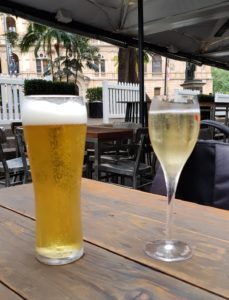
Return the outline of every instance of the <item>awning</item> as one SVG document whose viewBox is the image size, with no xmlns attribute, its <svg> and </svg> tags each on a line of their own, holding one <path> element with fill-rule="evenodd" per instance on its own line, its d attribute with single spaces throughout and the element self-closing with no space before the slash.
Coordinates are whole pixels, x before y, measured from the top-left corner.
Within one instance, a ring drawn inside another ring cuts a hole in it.
<svg viewBox="0 0 229 300">
<path fill-rule="evenodd" d="M 229 1 L 221 0 L 143 0 L 144 10 L 144 48 L 151 51 L 156 52 L 171 58 L 177 59 L 188 60 L 198 64 L 206 64 L 223 68 L 229 69 Z M 138 47 L 138 17 L 137 0 L 66 0 L 62 2 L 54 0 L 0 0 L 0 11 L 22 17 L 37 22 L 63 29 L 72 32 L 80 33 L 87 36 L 99 39 L 121 46 L 131 46 Z"/>
</svg>

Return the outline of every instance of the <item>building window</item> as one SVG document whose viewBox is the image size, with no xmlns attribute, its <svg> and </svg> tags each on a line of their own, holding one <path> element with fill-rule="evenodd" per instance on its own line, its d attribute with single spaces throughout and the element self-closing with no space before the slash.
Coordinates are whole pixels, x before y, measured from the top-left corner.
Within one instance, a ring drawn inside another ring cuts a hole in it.
<svg viewBox="0 0 229 300">
<path fill-rule="evenodd" d="M 154 55 L 152 58 L 152 73 L 161 73 L 162 71 L 162 59 L 160 55 Z"/>
<path fill-rule="evenodd" d="M 155 87 L 154 90 L 154 96 L 160 96 L 161 94 L 161 88 L 159 87 Z"/>
<path fill-rule="evenodd" d="M 101 59 L 100 64 L 101 72 L 104 73 L 105 73 L 105 60 L 103 59 Z"/>
<path fill-rule="evenodd" d="M 12 32 L 16 32 L 16 23 L 14 18 L 9 16 L 7 16 L 6 21 L 7 31 Z"/>
<path fill-rule="evenodd" d="M 48 68 L 48 60 L 46 59 L 36 59 L 36 71 L 38 74 L 42 74 L 46 72 L 47 72 Z"/>
<path fill-rule="evenodd" d="M 46 59 L 44 59 L 42 60 L 43 64 L 43 73 L 47 72 L 48 70 L 48 60 Z"/>
<path fill-rule="evenodd" d="M 15 75 L 19 73 L 19 59 L 17 55 L 11 51 L 9 54 L 9 72 L 11 75 L 14 74 L 15 74 Z"/>
<path fill-rule="evenodd" d="M 38 74 L 42 73 L 41 60 L 40 59 L 36 59 L 36 71 Z"/>
<path fill-rule="evenodd" d="M 0 60 L 0 73 L 2 73 L 2 72 L 1 59 Z"/>
<path fill-rule="evenodd" d="M 102 59 L 94 61 L 94 63 L 97 67 L 97 69 L 95 71 L 96 75 L 100 74 L 102 73 L 103 75 L 106 71 L 105 64 L 105 59 L 102 58 Z"/>
<path fill-rule="evenodd" d="M 94 63 L 97 68 L 95 69 L 95 73 L 99 73 L 99 61 L 97 60 L 95 60 Z"/>
</svg>

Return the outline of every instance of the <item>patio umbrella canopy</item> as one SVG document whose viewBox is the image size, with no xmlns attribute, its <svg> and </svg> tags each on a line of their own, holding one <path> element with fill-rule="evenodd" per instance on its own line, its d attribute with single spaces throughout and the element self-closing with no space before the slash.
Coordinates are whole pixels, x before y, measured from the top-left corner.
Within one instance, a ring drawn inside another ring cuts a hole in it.
<svg viewBox="0 0 229 300">
<path fill-rule="evenodd" d="M 144 20 L 144 48 L 164 55 L 171 58 L 191 61 L 197 64 L 206 64 L 223 68 L 229 69 L 229 1 L 221 0 L 143 0 Z M 37 22 L 56 27 L 72 32 L 78 33 L 99 39 L 121 46 L 138 46 L 138 0 L 66 0 L 61 2 L 54 0 L 16 0 L 12 1 L 6 0 L 0 0 L 0 11 L 16 15 Z"/>
</svg>

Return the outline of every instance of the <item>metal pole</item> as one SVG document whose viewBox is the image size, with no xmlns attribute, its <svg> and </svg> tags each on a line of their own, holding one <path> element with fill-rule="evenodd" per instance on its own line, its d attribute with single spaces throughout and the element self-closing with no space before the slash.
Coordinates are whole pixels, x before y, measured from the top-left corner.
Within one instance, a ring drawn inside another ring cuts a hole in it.
<svg viewBox="0 0 229 300">
<path fill-rule="evenodd" d="M 145 112 L 144 101 L 144 58 L 143 51 L 144 35 L 143 22 L 144 18 L 143 13 L 143 0 L 138 0 L 138 47 L 139 53 L 138 57 L 139 71 L 139 86 L 140 106 L 140 122 L 144 128 L 145 124 L 145 114 L 148 112 Z"/>
<path fill-rule="evenodd" d="M 166 56 L 165 65 L 165 70 L 164 85 L 164 95 L 168 94 L 167 93 L 167 77 L 168 73 L 167 75 L 168 62 L 168 58 Z"/>
<path fill-rule="evenodd" d="M 9 63 L 10 65 L 10 60 L 9 56 L 10 48 L 8 40 L 8 39 L 5 35 L 5 42 L 6 50 L 7 64 L 8 74 L 10 74 L 10 68 Z M 4 32 L 6 35 L 7 31 L 7 26 L 6 17 L 7 17 L 4 13 Z"/>
</svg>

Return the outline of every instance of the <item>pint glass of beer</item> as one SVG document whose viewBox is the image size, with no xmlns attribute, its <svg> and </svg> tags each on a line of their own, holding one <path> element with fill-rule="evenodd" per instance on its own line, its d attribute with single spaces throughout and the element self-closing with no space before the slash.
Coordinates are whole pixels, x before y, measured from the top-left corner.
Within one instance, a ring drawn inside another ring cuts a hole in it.
<svg viewBox="0 0 229 300">
<path fill-rule="evenodd" d="M 24 98 L 22 109 L 22 118 L 31 170 L 35 196 L 36 218 L 36 256 L 38 260 L 46 264 L 55 265 L 60 265 L 69 263 L 78 259 L 83 255 L 83 248 L 80 207 L 80 192 L 84 153 L 87 115 L 85 105 L 81 97 L 71 96 L 54 96 L 29 96 Z"/>
</svg>

